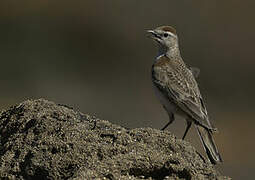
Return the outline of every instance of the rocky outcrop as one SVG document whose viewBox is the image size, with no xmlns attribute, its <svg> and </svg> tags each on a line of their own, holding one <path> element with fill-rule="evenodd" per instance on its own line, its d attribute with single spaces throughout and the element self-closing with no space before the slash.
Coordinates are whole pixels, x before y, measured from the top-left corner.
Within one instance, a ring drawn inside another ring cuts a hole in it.
<svg viewBox="0 0 255 180">
<path fill-rule="evenodd" d="M 205 160 L 188 142 L 177 139 L 174 135 L 167 131 L 162 131 L 150 128 L 126 129 L 122 127 L 77 111 L 67 106 L 54 103 L 43 99 L 37 100 L 29 100 L 0 113 L 0 179 L 230 179 L 219 174 L 206 158 Z"/>
</svg>

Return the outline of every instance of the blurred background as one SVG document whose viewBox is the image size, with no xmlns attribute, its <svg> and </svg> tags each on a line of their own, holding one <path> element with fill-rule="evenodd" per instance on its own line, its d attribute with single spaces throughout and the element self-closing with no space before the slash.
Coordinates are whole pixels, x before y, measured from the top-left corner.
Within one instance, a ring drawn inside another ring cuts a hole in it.
<svg viewBox="0 0 255 180">
<path fill-rule="evenodd" d="M 216 140 L 225 163 L 217 167 L 221 173 L 236 179 L 253 179 L 255 154 L 254 132 L 255 122 L 254 116 L 255 86 L 255 55 L 254 51 L 255 31 L 255 1 L 242 1 L 238 0 L 224 1 L 217 0 L 213 1 L 206 0 L 190 1 L 186 0 L 158 1 L 139 0 L 119 1 L 80 0 L 68 1 L 30 0 L 24 1 L 11 0 L 0 2 L 0 60 L 1 64 L 0 77 L 1 90 L 0 99 L 0 109 L 6 109 L 12 105 L 31 98 L 43 98 L 75 107 L 81 111 L 129 128 L 150 127 L 161 129 L 168 121 L 167 115 L 154 95 L 152 88 L 150 69 L 157 51 L 155 43 L 146 37 L 145 30 L 154 28 L 160 25 L 172 25 L 177 29 L 182 56 L 188 65 L 199 67 L 201 71 L 198 81 L 213 124 L 219 129 L 220 133 L 215 135 Z M 186 122 L 179 117 L 168 129 L 181 138 L 186 126 Z M 193 127 L 186 139 L 202 152 L 201 144 Z"/>
</svg>

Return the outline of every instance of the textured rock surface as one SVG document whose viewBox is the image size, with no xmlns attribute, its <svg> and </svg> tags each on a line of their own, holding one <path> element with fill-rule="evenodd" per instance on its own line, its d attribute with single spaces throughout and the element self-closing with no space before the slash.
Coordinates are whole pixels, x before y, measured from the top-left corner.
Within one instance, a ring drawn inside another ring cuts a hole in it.
<svg viewBox="0 0 255 180">
<path fill-rule="evenodd" d="M 97 179 L 200 179 L 228 179 L 227 177 L 221 176 L 207 160 L 203 159 L 189 143 L 178 139 L 168 131 L 163 132 L 159 130 L 148 128 L 144 128 L 128 130 L 124 128 L 104 120 L 100 120 L 85 114 L 76 111 L 69 107 L 63 105 L 59 105 L 46 100 L 41 99 L 37 100 L 29 100 L 0 113 L 0 179 Z"/>
</svg>

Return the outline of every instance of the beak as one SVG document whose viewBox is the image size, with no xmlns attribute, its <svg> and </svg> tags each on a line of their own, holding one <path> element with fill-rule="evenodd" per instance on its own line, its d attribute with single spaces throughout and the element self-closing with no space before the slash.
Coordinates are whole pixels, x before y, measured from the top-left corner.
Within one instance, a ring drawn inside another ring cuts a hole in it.
<svg viewBox="0 0 255 180">
<path fill-rule="evenodd" d="M 146 33 L 147 31 L 147 36 L 152 39 L 158 40 L 161 39 L 161 35 L 160 37 L 154 30 L 147 30 Z"/>
<path fill-rule="evenodd" d="M 147 30 L 146 32 L 150 34 L 156 33 L 152 30 Z"/>
</svg>

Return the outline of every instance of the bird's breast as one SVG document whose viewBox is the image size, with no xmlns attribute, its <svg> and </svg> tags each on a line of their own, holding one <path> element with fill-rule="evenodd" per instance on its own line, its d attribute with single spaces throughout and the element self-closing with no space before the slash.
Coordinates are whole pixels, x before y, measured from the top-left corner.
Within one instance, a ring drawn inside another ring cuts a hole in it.
<svg viewBox="0 0 255 180">
<path fill-rule="evenodd" d="M 153 84 L 153 88 L 156 96 L 162 105 L 163 105 L 167 112 L 170 112 L 175 113 L 176 111 L 176 106 L 173 101 L 172 101 L 164 95 L 161 91 L 157 86 Z"/>
</svg>

